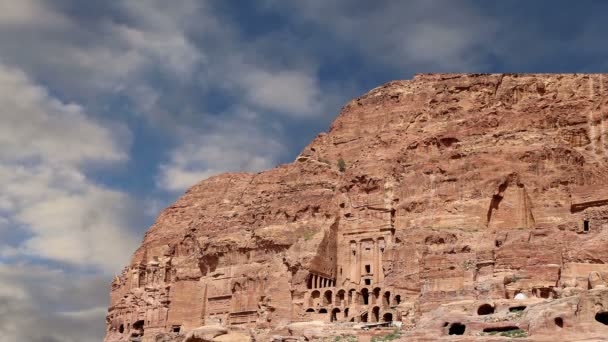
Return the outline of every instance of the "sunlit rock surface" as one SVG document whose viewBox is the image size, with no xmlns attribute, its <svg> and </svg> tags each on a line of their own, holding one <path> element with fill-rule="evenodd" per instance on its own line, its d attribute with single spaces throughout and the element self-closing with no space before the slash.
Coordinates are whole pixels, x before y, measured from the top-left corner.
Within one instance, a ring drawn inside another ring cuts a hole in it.
<svg viewBox="0 0 608 342">
<path fill-rule="evenodd" d="M 160 215 L 129 264 L 112 283 L 106 341 L 226 341 L 230 340 L 295 341 L 334 337 L 367 339 L 392 333 L 407 341 L 461 338 L 481 341 L 525 335 L 530 340 L 603 338 L 608 332 L 608 151 L 608 75 L 423 74 L 409 80 L 391 82 L 347 103 L 327 133 L 319 134 L 292 163 L 256 174 L 242 173 L 223 174 L 200 182 Z M 392 327 L 376 327 L 380 322 Z"/>
</svg>

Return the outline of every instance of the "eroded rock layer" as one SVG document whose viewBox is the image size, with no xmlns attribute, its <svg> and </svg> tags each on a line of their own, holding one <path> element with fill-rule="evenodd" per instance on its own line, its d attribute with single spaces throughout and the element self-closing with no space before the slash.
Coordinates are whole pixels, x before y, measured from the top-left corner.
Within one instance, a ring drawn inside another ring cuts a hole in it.
<svg viewBox="0 0 608 342">
<path fill-rule="evenodd" d="M 349 327 L 343 322 L 392 324 L 413 337 L 461 334 L 470 336 L 551 334 L 560 329 L 572 331 L 608 331 L 608 255 L 608 75 L 423 74 L 410 80 L 391 82 L 347 103 L 327 133 L 319 134 L 293 163 L 255 174 L 235 173 L 214 176 L 196 185 L 159 216 L 125 270 L 112 283 L 106 341 L 153 340 L 158 338 L 183 340 L 201 326 L 225 326 L 223 335 L 244 334 L 259 341 L 304 338 L 315 339 L 297 329 L 310 321 L 333 322 L 333 327 Z"/>
</svg>

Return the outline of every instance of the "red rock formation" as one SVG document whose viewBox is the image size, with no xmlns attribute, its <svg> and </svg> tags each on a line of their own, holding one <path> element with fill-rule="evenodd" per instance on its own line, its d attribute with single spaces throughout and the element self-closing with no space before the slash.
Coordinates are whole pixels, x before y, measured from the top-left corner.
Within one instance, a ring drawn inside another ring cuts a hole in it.
<svg viewBox="0 0 608 342">
<path fill-rule="evenodd" d="M 508 334 L 548 335 L 562 331 L 590 333 L 608 331 L 608 233 L 608 75 L 424 74 L 411 80 L 390 82 L 348 103 L 329 129 L 304 149 L 295 162 L 255 174 L 225 174 L 202 181 L 161 213 L 123 273 L 112 284 L 106 341 L 126 341 L 137 335 L 150 342 L 162 333 L 168 341 L 203 325 L 252 327 L 252 336 L 263 341 L 273 336 L 306 335 L 306 321 L 347 322 L 400 322 L 411 338 L 461 333 L 469 337 Z M 348 325 L 335 325 L 327 333 Z"/>
</svg>

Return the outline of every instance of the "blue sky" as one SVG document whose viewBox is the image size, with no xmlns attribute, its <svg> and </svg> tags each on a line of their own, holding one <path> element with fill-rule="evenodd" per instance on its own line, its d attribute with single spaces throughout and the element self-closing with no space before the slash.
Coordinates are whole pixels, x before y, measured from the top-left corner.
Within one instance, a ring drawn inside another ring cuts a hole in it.
<svg viewBox="0 0 608 342">
<path fill-rule="evenodd" d="M 176 199 L 188 187 L 209 176 L 226 171 L 258 171 L 291 161 L 318 132 L 325 131 L 342 106 L 350 99 L 388 81 L 428 72 L 605 72 L 608 54 L 606 18 L 608 3 L 601 1 L 490 1 L 414 0 L 410 1 L 316 0 L 300 1 L 266 0 L 253 1 L 143 0 L 89 1 L 73 0 L 0 0 L 0 229 L 0 334 L 8 341 L 99 341 L 103 335 L 110 277 L 121 270 L 160 210 Z"/>
</svg>

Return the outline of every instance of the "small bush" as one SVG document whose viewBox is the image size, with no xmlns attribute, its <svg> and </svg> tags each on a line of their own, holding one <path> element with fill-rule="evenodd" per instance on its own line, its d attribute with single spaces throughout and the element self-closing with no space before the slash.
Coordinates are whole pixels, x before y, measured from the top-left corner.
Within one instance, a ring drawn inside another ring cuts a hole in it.
<svg viewBox="0 0 608 342">
<path fill-rule="evenodd" d="M 317 232 L 313 231 L 305 231 L 302 236 L 305 241 L 311 240 L 313 236 L 316 235 Z"/>
<path fill-rule="evenodd" d="M 513 329 L 515 330 L 502 331 L 502 332 L 498 331 L 484 332 L 483 335 L 487 335 L 496 336 L 496 335 L 505 337 L 518 338 L 527 337 L 527 333 L 525 330 L 521 329 Z"/>
<path fill-rule="evenodd" d="M 524 277 L 517 275 L 513 275 L 511 278 L 511 282 L 514 283 L 519 281 L 520 280 L 524 279 Z"/>
<path fill-rule="evenodd" d="M 515 329 L 517 330 L 513 330 L 502 332 L 500 334 L 501 336 L 517 338 L 526 337 L 527 335 L 526 331 L 522 329 Z"/>
<path fill-rule="evenodd" d="M 376 337 L 372 338 L 372 342 L 380 342 L 391 341 L 399 339 L 401 336 L 401 332 L 397 329 L 396 328 L 393 332 L 387 335 L 380 337 Z"/>
<path fill-rule="evenodd" d="M 339 169 L 340 172 L 344 172 L 346 169 L 346 165 L 345 161 L 341 158 L 340 158 L 337 163 L 337 165 Z"/>
<path fill-rule="evenodd" d="M 468 270 L 476 266 L 476 265 L 475 261 L 471 260 L 467 260 L 462 263 L 462 268 L 466 270 Z"/>
</svg>

